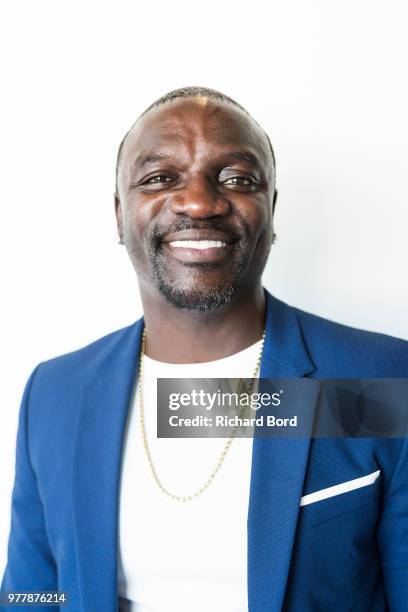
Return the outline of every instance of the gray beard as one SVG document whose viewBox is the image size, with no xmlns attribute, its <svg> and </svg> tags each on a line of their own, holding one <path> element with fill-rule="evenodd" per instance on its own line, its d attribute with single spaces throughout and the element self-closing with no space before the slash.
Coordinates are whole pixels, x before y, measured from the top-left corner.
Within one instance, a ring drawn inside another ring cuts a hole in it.
<svg viewBox="0 0 408 612">
<path fill-rule="evenodd" d="M 177 288 L 174 284 L 166 280 L 166 270 L 161 264 L 159 257 L 156 256 L 153 260 L 153 275 L 160 292 L 171 304 L 180 309 L 185 309 L 201 311 L 213 311 L 231 302 L 236 293 L 238 288 L 242 281 L 246 265 L 244 258 L 241 253 L 236 261 L 225 285 L 211 288 L 183 287 Z M 217 264 L 208 263 L 210 264 L 199 264 L 200 268 L 216 266 Z M 187 266 L 194 268 L 194 264 Z"/>
<path fill-rule="evenodd" d="M 217 309 L 224 305 L 228 304 L 232 299 L 236 292 L 236 288 L 231 285 L 219 290 L 215 289 L 204 291 L 181 289 L 176 289 L 164 282 L 160 282 L 158 286 L 159 290 L 166 298 L 170 303 L 180 309 L 185 309 L 201 311 L 212 311 Z"/>
</svg>

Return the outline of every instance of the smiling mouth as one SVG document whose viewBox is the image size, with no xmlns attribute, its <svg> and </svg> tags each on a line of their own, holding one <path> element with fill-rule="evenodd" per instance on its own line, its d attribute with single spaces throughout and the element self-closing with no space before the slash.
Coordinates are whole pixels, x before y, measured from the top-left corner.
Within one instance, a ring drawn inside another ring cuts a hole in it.
<svg viewBox="0 0 408 612">
<path fill-rule="evenodd" d="M 185 239 L 181 240 L 172 240 L 162 243 L 164 251 L 178 262 L 182 264 L 192 264 L 221 263 L 225 260 L 230 259 L 233 247 L 232 243 L 221 240 L 209 239 Z"/>
</svg>

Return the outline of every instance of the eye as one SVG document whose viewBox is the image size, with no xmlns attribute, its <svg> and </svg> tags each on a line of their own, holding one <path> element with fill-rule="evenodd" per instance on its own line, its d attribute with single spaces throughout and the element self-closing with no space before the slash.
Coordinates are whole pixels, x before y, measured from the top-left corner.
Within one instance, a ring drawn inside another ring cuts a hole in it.
<svg viewBox="0 0 408 612">
<path fill-rule="evenodd" d="M 173 181 L 174 180 L 172 177 L 165 175 L 158 175 L 151 177 L 144 182 L 143 184 L 155 184 L 168 183 Z"/>
<path fill-rule="evenodd" d="M 224 185 L 241 186 L 249 186 L 253 184 L 254 184 L 252 180 L 246 177 L 240 176 L 235 176 L 229 178 L 223 182 Z"/>
<path fill-rule="evenodd" d="M 254 191 L 259 188 L 259 184 L 256 180 L 251 177 L 247 175 L 234 175 L 225 177 L 220 176 L 219 179 L 221 184 L 224 188 L 237 191 L 248 192 Z"/>
<path fill-rule="evenodd" d="M 158 173 L 147 177 L 147 178 L 141 180 L 137 185 L 139 187 L 147 192 L 154 192 L 159 191 L 173 187 L 177 183 L 178 177 L 171 174 L 162 174 Z"/>
</svg>

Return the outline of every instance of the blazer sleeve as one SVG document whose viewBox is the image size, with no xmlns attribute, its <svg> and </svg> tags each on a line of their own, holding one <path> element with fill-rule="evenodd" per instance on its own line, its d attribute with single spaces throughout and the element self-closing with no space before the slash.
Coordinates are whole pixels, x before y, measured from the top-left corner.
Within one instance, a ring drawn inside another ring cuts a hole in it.
<svg viewBox="0 0 408 612">
<path fill-rule="evenodd" d="M 11 514 L 11 524 L 8 545 L 8 554 L 7 563 L 1 586 L 1 591 L 23 592 L 32 591 L 57 591 L 57 571 L 48 540 L 42 501 L 39 492 L 36 476 L 30 461 L 28 445 L 28 416 L 31 390 L 39 365 L 29 378 L 25 388 L 19 414 L 16 449 L 15 477 L 12 495 Z M 10 607 L 0 604 L 0 612 L 6 612 L 23 608 L 19 606 Z M 37 606 L 36 610 L 49 610 L 49 607 Z"/>
<path fill-rule="evenodd" d="M 406 435 L 402 443 L 398 461 L 384 494 L 382 515 L 379 526 L 379 547 L 387 600 L 390 612 L 406 612 L 408 599 L 408 439 Z"/>
</svg>

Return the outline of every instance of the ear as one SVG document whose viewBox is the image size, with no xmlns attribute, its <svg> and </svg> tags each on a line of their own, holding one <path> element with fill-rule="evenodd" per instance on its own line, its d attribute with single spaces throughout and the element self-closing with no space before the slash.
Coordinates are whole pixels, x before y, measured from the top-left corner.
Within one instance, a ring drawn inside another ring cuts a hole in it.
<svg viewBox="0 0 408 612">
<path fill-rule="evenodd" d="M 121 244 L 122 242 L 123 244 L 123 231 L 122 216 L 122 212 L 120 200 L 118 195 L 115 191 L 114 198 L 115 215 L 116 217 L 117 229 Z"/>
<path fill-rule="evenodd" d="M 277 199 L 278 193 L 279 192 L 275 189 L 272 202 L 272 217 L 273 217 L 275 210 Z"/>
</svg>

